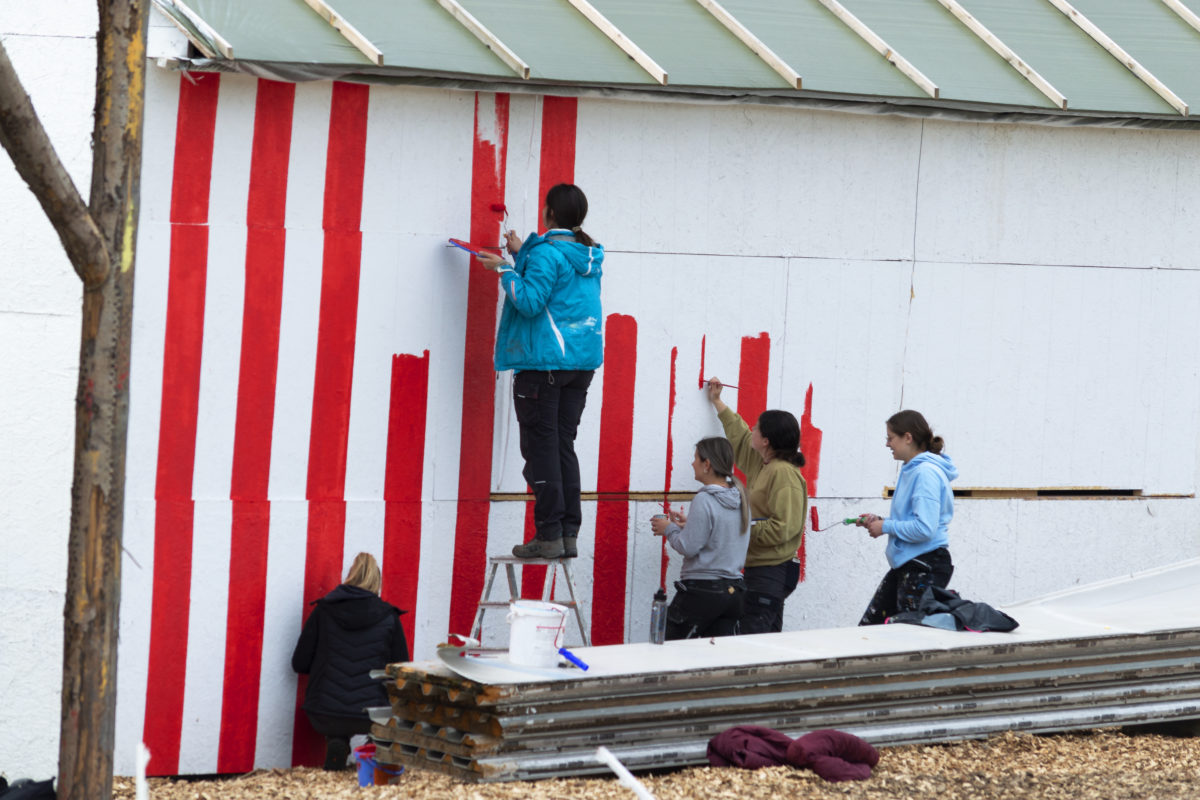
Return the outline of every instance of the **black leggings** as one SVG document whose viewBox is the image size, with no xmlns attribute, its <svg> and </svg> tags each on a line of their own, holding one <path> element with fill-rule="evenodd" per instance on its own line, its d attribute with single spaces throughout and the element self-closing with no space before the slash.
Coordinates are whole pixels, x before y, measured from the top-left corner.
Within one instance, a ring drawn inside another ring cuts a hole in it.
<svg viewBox="0 0 1200 800">
<path fill-rule="evenodd" d="M 916 557 L 885 574 L 858 625 L 884 624 L 889 617 L 904 611 L 916 611 L 922 595 L 929 586 L 947 587 L 954 569 L 948 549 L 943 547 Z"/>
</svg>

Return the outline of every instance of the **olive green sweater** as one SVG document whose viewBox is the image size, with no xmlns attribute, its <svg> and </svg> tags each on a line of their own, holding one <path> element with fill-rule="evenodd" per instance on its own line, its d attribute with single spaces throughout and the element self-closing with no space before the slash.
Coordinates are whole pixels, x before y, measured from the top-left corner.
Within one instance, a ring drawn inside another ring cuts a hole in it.
<svg viewBox="0 0 1200 800">
<path fill-rule="evenodd" d="M 802 544 L 807 508 L 807 487 L 799 468 L 787 461 L 775 460 L 764 464 L 762 457 L 751 447 L 751 433 L 744 420 L 729 407 L 717 414 L 733 447 L 736 464 L 746 477 L 752 517 L 751 536 L 745 562 L 746 567 L 776 565 L 790 560 Z"/>
</svg>

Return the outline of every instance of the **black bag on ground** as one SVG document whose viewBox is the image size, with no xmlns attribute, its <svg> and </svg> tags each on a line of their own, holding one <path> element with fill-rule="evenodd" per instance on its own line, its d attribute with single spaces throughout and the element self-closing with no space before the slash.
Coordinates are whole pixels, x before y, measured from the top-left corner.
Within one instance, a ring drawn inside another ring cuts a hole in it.
<svg viewBox="0 0 1200 800">
<path fill-rule="evenodd" d="M 1017 628 L 1019 623 L 1010 616 L 985 603 L 970 601 L 961 598 L 956 591 L 930 586 L 924 591 L 916 611 L 903 612 L 889 618 L 888 622 L 916 624 L 932 627 L 949 628 L 948 621 L 952 620 L 955 630 L 983 631 L 1008 632 Z"/>
<path fill-rule="evenodd" d="M 0 799 L 5 800 L 56 800 L 56 795 L 53 778 L 48 780 L 35 782 L 27 780 L 18 780 L 6 788 L 0 788 Z"/>
</svg>

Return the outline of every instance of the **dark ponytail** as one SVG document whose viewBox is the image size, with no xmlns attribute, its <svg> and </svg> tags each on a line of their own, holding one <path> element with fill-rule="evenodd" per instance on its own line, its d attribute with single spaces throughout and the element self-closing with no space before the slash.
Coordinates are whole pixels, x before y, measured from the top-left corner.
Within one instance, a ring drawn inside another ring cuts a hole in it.
<svg viewBox="0 0 1200 800">
<path fill-rule="evenodd" d="M 766 410 L 760 414 L 757 423 L 759 434 L 768 442 L 774 458 L 785 460 L 798 467 L 803 467 L 807 461 L 800 449 L 800 427 L 794 415 L 784 410 Z"/>
<path fill-rule="evenodd" d="M 902 410 L 889 418 L 886 423 L 889 430 L 898 436 L 912 435 L 914 443 L 919 450 L 940 454 L 945 446 L 944 438 L 934 435 L 930 426 L 922 414 L 914 410 Z"/>
<path fill-rule="evenodd" d="M 588 210 L 587 198 L 577 185 L 564 183 L 556 185 L 549 189 L 545 198 L 545 206 L 550 212 L 556 227 L 572 230 L 577 243 L 590 247 L 595 244 L 591 237 L 582 230 L 581 226 Z"/>
</svg>

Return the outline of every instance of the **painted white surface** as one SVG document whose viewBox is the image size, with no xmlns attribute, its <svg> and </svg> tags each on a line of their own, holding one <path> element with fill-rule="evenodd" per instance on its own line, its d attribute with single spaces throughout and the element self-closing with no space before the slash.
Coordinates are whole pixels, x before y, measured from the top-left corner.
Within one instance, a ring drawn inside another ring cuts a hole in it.
<svg viewBox="0 0 1200 800">
<path fill-rule="evenodd" d="M 1198 395 L 1196 234 L 1185 214 L 1200 201 L 1196 134 L 1006 127 L 768 108 L 587 100 L 580 103 L 575 177 L 592 201 L 586 228 L 608 246 L 604 312 L 632 315 L 639 324 L 631 489 L 663 491 L 671 350 L 677 347 L 671 488 L 690 490 L 692 442 L 721 430 L 697 385 L 702 337 L 706 372 L 737 383 L 740 338 L 771 333 L 768 404 L 800 412 L 813 385 L 812 421 L 824 434 L 817 504 L 824 524 L 864 511 L 884 512 L 897 469 L 883 446 L 883 420 L 902 404 L 927 412 L 963 471 L 962 486 L 1097 486 L 1189 495 L 1195 488 Z M 382 494 L 392 353 L 430 353 L 422 539 L 414 656 L 427 659 L 447 633 L 459 462 L 467 257 L 444 246 L 445 236 L 468 233 L 473 94 L 379 86 L 371 87 L 359 303 L 347 470 L 346 553 L 382 549 Z M 0 537 L 0 601 L 19 611 L 0 623 L 0 646 L 23 656 L 0 661 L 0 690 L 18 699 L 0 720 L 0 746 L 14 775 L 47 776 L 55 771 L 62 593 L 69 495 L 78 285 L 39 209 L 8 167 L 0 167 L 0 230 L 22 258 L 0 261 L 10 291 L 0 298 L 0 333 L 7 344 L 0 401 L 6 470 L 0 489 L 6 526 L 22 535 Z M 255 81 L 225 74 L 219 99 L 195 483 L 197 505 L 181 770 L 212 771 L 220 712 L 230 527 L 228 501 L 243 288 L 245 208 Z M 298 86 L 290 157 L 280 354 L 270 478 L 271 532 L 256 761 L 263 766 L 289 763 L 296 684 L 288 662 L 299 630 L 307 516 L 307 464 L 321 279 L 322 215 L 330 84 Z M 967 597 L 999 604 L 1192 556 L 1200 549 L 1194 499 L 1143 498 L 1105 501 L 958 500 L 952 532 L 956 587 Z M 118 771 L 129 773 L 144 714 L 153 554 L 154 504 L 178 75 L 150 71 L 134 342 L 118 710 Z M 883 545 L 853 527 L 808 535 L 806 579 L 787 604 L 788 629 L 854 625 L 884 569 Z M 91 81 L 89 40 L 4 35 L 18 69 L 35 75 L 34 97 L 66 97 L 47 109 L 47 121 L 80 184 L 86 185 Z M 536 225 L 541 98 L 516 96 L 511 101 L 505 203 L 519 232 Z M 625 622 L 627 641 L 644 641 L 662 550 L 646 526 L 656 503 L 631 503 Z M 492 488 L 524 489 L 506 376 L 498 376 Z M 578 441 L 585 490 L 595 487 L 604 371 L 594 382 Z M 523 537 L 524 503 L 494 503 L 487 550 L 502 553 Z M 594 542 L 585 535 L 575 569 L 582 600 L 590 607 Z M 47 46 L 64 54 L 61 64 L 42 61 Z M 671 556 L 668 585 L 680 567 Z"/>
<path fill-rule="evenodd" d="M 80 284 L 37 202 L 5 154 L 0 159 L 0 322 L 4 354 L 0 359 L 0 545 L 0 677 L 0 750 L 5 756 L 0 775 L 43 779 L 57 775 L 62 651 L 61 637 L 74 439 L 74 401 L 78 365 Z M 91 164 L 90 135 L 95 56 L 96 7 L 85 0 L 63 0 L 51 13 L 40 4 L 6 0 L 0 4 L 0 38 L 69 173 L 86 196 Z"/>
</svg>

